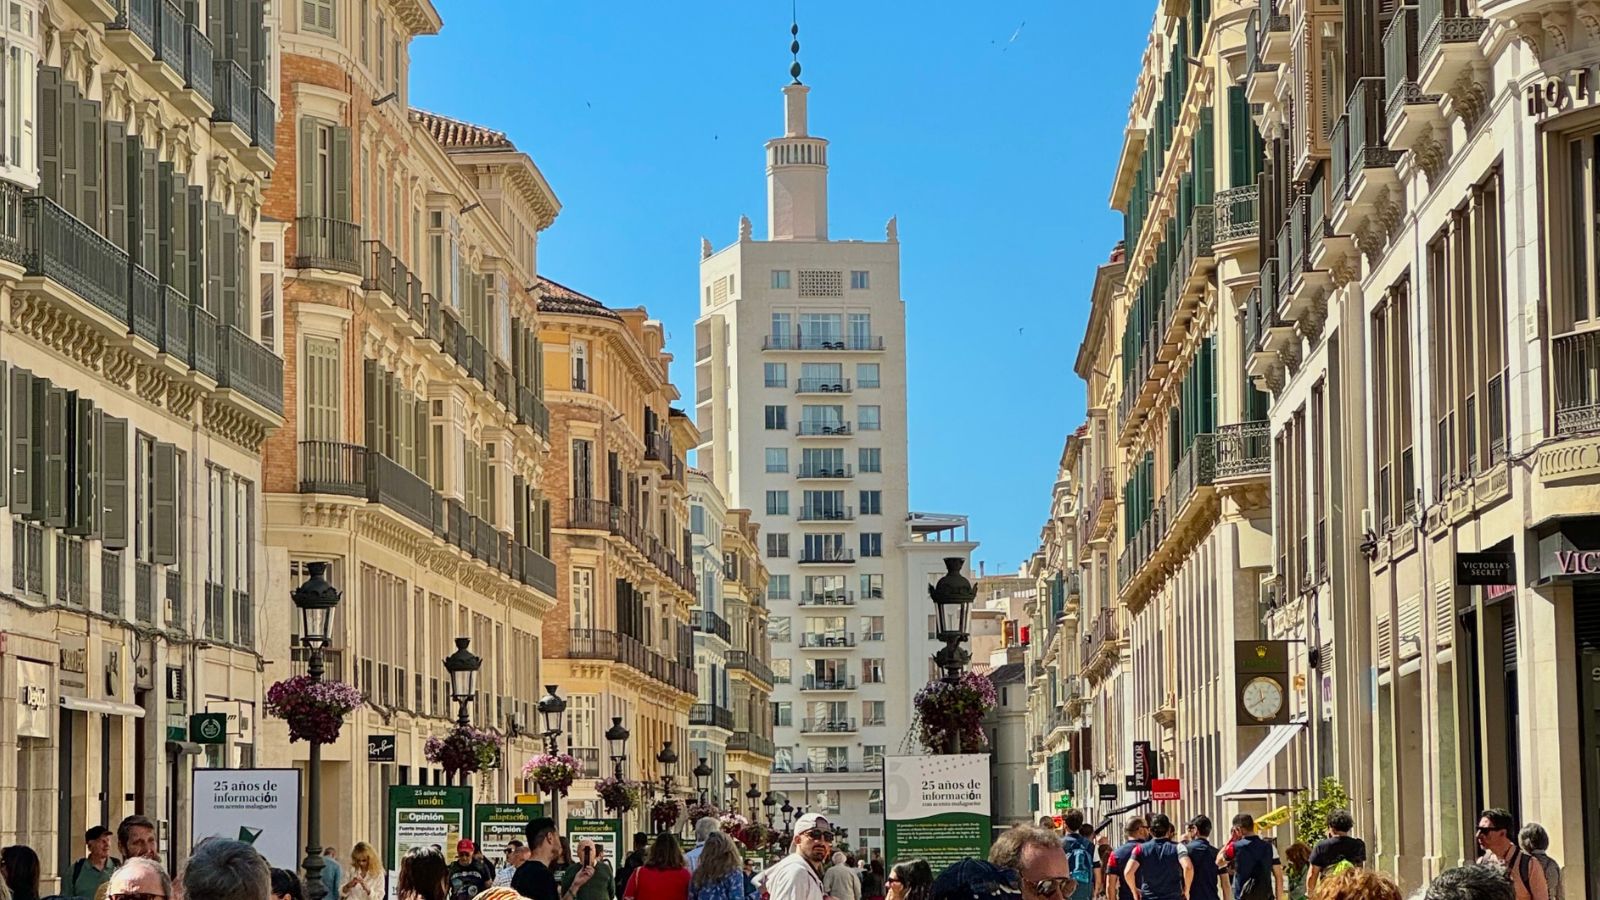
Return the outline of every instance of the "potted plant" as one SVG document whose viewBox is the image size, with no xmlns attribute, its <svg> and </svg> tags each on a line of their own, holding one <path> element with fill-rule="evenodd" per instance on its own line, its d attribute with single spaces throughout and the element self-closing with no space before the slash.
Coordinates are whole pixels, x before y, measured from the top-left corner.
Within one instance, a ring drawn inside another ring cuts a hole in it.
<svg viewBox="0 0 1600 900">
<path fill-rule="evenodd" d="M 498 731 L 458 725 L 443 737 L 432 736 L 424 744 L 424 755 L 427 760 L 436 764 L 449 773 L 458 773 L 466 775 L 497 765 L 501 738 Z"/>
<path fill-rule="evenodd" d="M 522 767 L 522 776 L 526 779 L 532 779 L 541 792 L 565 797 L 570 787 L 583 772 L 583 765 L 580 760 L 570 754 L 558 752 L 552 753 L 546 752 L 531 757 Z"/>
<path fill-rule="evenodd" d="M 637 807 L 640 799 L 640 790 L 636 783 L 621 779 L 613 775 L 596 781 L 596 791 L 606 811 L 615 814 L 625 813 Z"/>
<path fill-rule="evenodd" d="M 999 696 L 987 675 L 966 670 L 954 684 L 940 679 L 931 681 L 918 691 L 914 699 L 918 719 L 917 728 L 919 740 L 927 752 L 934 754 L 948 752 L 952 737 L 959 735 L 962 752 L 974 753 L 986 751 L 988 743 L 981 726 L 984 715 L 995 706 Z"/>
<path fill-rule="evenodd" d="M 663 798 L 655 802 L 651 809 L 651 822 L 657 826 L 658 830 L 666 831 L 674 828 L 679 820 L 682 808 L 680 801 L 670 798 Z"/>
<path fill-rule="evenodd" d="M 715 804 L 707 802 L 695 802 L 687 804 L 685 812 L 686 820 L 692 825 L 707 817 L 718 818 L 722 817 L 722 812 Z"/>
<path fill-rule="evenodd" d="M 344 716 L 364 705 L 364 697 L 354 686 L 335 680 L 313 681 L 309 675 L 299 675 L 274 683 L 267 691 L 264 707 L 267 715 L 282 719 L 288 724 L 291 743 L 301 740 L 321 744 L 330 744 L 338 739 Z"/>
</svg>

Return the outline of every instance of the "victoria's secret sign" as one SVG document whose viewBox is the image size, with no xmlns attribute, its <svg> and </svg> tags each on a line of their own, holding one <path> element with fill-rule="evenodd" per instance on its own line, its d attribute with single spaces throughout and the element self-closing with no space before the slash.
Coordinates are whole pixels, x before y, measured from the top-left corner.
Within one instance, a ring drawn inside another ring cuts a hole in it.
<svg viewBox="0 0 1600 900">
<path fill-rule="evenodd" d="M 1539 543 L 1540 574 L 1544 580 L 1600 576 L 1600 529 L 1595 528 L 1593 519 L 1574 519 L 1563 523 L 1561 529 L 1541 537 Z"/>
<path fill-rule="evenodd" d="M 1600 551 L 1571 550 L 1555 551 L 1554 558 L 1556 574 L 1568 576 L 1600 574 Z"/>
</svg>

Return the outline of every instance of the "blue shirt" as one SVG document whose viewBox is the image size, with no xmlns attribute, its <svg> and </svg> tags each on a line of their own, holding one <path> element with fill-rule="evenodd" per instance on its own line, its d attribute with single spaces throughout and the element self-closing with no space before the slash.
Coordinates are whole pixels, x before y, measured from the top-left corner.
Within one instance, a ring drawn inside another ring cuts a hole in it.
<svg viewBox="0 0 1600 900">
<path fill-rule="evenodd" d="M 1247 835 L 1228 844 L 1225 850 L 1226 857 L 1232 865 L 1232 883 L 1234 900 L 1241 900 L 1245 897 L 1244 885 L 1251 880 L 1265 881 L 1265 886 L 1257 886 L 1258 891 L 1276 890 L 1273 884 L 1273 868 L 1279 864 L 1274 847 L 1256 835 Z"/>
<path fill-rule="evenodd" d="M 1141 843 L 1130 840 L 1113 850 L 1112 854 L 1106 865 L 1105 877 L 1114 878 L 1118 888 L 1118 895 L 1121 900 L 1134 900 L 1133 895 L 1123 876 L 1128 862 L 1132 857 L 1133 851 Z"/>
<path fill-rule="evenodd" d="M 1194 873 L 1190 894 L 1190 900 L 1219 900 L 1219 871 L 1216 864 L 1217 848 L 1204 838 L 1197 838 L 1186 843 L 1189 859 Z"/>
<path fill-rule="evenodd" d="M 1139 863 L 1136 877 L 1142 897 L 1148 900 L 1183 900 L 1183 872 L 1180 859 L 1187 855 L 1187 847 L 1165 838 L 1153 838 L 1148 841 L 1134 847 L 1131 858 Z"/>
</svg>

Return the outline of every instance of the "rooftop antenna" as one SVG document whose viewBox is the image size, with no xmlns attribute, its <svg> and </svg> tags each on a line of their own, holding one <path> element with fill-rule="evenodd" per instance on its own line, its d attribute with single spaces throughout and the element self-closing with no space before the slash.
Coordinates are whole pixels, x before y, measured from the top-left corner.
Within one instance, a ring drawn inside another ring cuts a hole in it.
<svg viewBox="0 0 1600 900">
<path fill-rule="evenodd" d="M 800 48 L 800 44 L 798 40 L 797 7 L 797 1 L 792 3 L 791 45 L 790 50 L 794 59 L 789 70 L 795 84 L 800 84 L 801 65 L 798 60 L 798 55 Z"/>
</svg>

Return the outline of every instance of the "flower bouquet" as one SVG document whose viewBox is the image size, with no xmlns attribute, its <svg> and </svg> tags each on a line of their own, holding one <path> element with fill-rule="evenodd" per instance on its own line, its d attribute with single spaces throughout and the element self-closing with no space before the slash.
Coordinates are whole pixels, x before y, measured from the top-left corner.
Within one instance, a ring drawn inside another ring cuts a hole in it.
<svg viewBox="0 0 1600 900">
<path fill-rule="evenodd" d="M 275 683 L 269 687 L 265 700 L 265 710 L 268 715 L 285 720 L 288 725 L 291 742 L 302 740 L 313 743 L 330 744 L 338 739 L 344 716 L 362 706 L 365 701 L 361 692 L 351 685 L 337 681 L 313 681 L 309 675 L 299 675 Z"/>
<path fill-rule="evenodd" d="M 482 769 L 491 768 L 497 764 L 501 738 L 498 731 L 458 725 L 443 737 L 432 736 L 424 744 L 424 755 L 427 760 L 436 764 L 449 773 L 471 774 Z"/>
<path fill-rule="evenodd" d="M 692 825 L 707 817 L 716 818 L 721 818 L 722 812 L 715 804 L 708 802 L 692 802 L 687 804 L 685 814 L 687 822 Z"/>
<path fill-rule="evenodd" d="M 614 775 L 596 781 L 596 791 L 607 813 L 621 814 L 630 811 L 638 806 L 640 801 L 640 790 L 637 783 L 618 778 Z"/>
<path fill-rule="evenodd" d="M 918 717 L 918 737 L 927 753 L 947 753 L 952 736 L 959 735 L 963 752 L 983 752 L 987 747 L 987 739 L 981 727 L 983 716 L 996 705 L 998 697 L 993 684 L 987 676 L 977 672 L 967 671 L 954 683 L 937 680 L 931 681 L 918 691 L 914 699 Z"/>
<path fill-rule="evenodd" d="M 565 797 L 569 789 L 576 779 L 583 774 L 583 762 L 572 755 L 559 752 L 551 753 L 545 752 L 532 757 L 522 767 L 522 776 L 526 779 L 532 779 L 541 792 Z"/>
<path fill-rule="evenodd" d="M 656 801 L 651 808 L 651 821 L 659 829 L 664 831 L 673 829 L 679 820 L 682 806 L 677 799 L 665 798 Z"/>
</svg>

